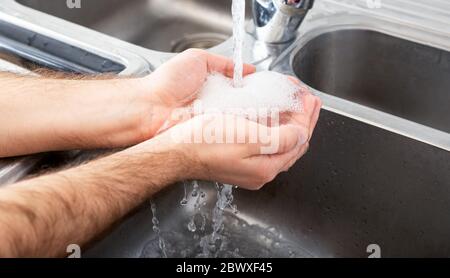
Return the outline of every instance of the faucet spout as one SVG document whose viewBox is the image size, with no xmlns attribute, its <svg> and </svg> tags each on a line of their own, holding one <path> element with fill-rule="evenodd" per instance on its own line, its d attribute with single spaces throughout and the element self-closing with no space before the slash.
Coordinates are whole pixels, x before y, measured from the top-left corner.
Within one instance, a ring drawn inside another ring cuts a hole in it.
<svg viewBox="0 0 450 278">
<path fill-rule="evenodd" d="M 255 27 L 255 35 L 260 40 L 270 44 L 278 44 L 287 43 L 293 40 L 296 36 L 297 30 L 304 19 L 308 12 L 313 6 L 315 0 L 253 0 L 253 15 Z"/>
</svg>

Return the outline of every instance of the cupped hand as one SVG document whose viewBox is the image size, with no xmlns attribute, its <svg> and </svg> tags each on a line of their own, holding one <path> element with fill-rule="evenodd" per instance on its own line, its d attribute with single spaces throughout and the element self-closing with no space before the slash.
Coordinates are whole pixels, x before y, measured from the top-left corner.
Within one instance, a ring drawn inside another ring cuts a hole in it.
<svg viewBox="0 0 450 278">
<path fill-rule="evenodd" d="M 144 135 L 145 139 L 152 137 L 159 131 L 166 120 L 174 109 L 185 106 L 193 101 L 206 80 L 208 74 L 215 72 L 220 73 L 229 77 L 233 77 L 233 61 L 225 57 L 209 53 L 206 51 L 198 49 L 190 49 L 179 54 L 164 64 L 151 74 L 140 81 L 143 86 L 141 91 L 144 92 L 146 98 L 152 105 L 151 117 L 144 116 L 142 126 L 145 130 Z M 244 76 L 255 72 L 255 66 L 245 64 L 244 67 Z"/>
<path fill-rule="evenodd" d="M 285 120 L 282 125 L 269 127 L 265 125 L 237 116 L 221 114 L 208 114 L 196 116 L 189 120 L 179 124 L 166 131 L 155 138 L 171 150 L 176 150 L 183 154 L 183 169 L 190 169 L 183 173 L 180 179 L 202 179 L 237 185 L 246 189 L 255 190 L 274 179 L 281 172 L 286 171 L 299 159 L 304 155 L 308 148 L 312 134 L 318 120 L 321 104 L 320 99 L 306 91 L 298 95 L 302 98 L 303 108 L 301 112 L 285 115 Z"/>
</svg>

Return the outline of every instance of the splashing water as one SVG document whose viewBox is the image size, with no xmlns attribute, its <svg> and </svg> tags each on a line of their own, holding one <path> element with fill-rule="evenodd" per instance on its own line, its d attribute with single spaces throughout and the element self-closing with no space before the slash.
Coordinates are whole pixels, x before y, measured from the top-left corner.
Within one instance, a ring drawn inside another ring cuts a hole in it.
<svg viewBox="0 0 450 278">
<path fill-rule="evenodd" d="M 183 182 L 184 191 L 184 195 L 182 200 L 180 201 L 180 205 L 184 206 L 187 205 L 188 201 L 187 196 L 187 186 L 186 182 Z"/>
<path fill-rule="evenodd" d="M 194 181 L 192 182 L 193 186 L 193 189 L 191 195 L 195 199 L 194 208 L 194 213 L 191 217 L 189 223 L 188 221 L 187 227 L 190 232 L 194 233 L 196 232 L 198 227 L 197 228 L 196 218 L 197 220 L 199 216 L 201 220 L 200 227 L 200 231 L 204 231 L 205 230 L 206 222 L 206 217 L 205 213 L 202 212 L 202 207 L 204 204 L 204 200 L 206 196 L 206 193 L 200 190 L 199 187 L 198 181 Z"/>
<path fill-rule="evenodd" d="M 192 185 L 192 190 L 188 196 L 188 203 L 194 202 L 194 208 L 197 218 L 193 217 L 193 224 L 190 228 L 182 227 L 177 224 L 167 231 L 160 231 L 159 222 L 156 216 L 156 205 L 151 202 L 153 229 L 156 236 L 147 242 L 141 251 L 140 258 L 159 258 L 163 257 L 188 258 L 218 258 L 237 258 L 254 257 L 263 258 L 280 257 L 284 258 L 291 257 L 313 257 L 311 253 L 299 246 L 298 243 L 289 241 L 274 227 L 265 227 L 254 224 L 250 224 L 236 214 L 237 210 L 233 204 L 232 185 L 213 183 L 204 184 L 209 187 L 215 184 L 217 200 L 214 208 L 210 214 L 204 213 L 206 193 L 196 180 Z M 198 219 L 199 214 L 204 217 L 200 226 Z M 184 184 L 188 186 L 189 182 Z"/>
<path fill-rule="evenodd" d="M 141 256 L 146 257 L 153 256 L 153 246 L 158 246 L 162 257 L 168 257 L 168 251 L 170 256 L 191 257 L 245 257 L 256 251 L 264 256 L 295 257 L 299 255 L 304 256 L 303 251 L 292 251 L 290 244 L 285 243 L 274 236 L 274 231 L 270 230 L 266 231 L 256 226 L 249 227 L 246 223 L 232 228 L 225 226 L 227 208 L 231 209 L 234 215 L 238 213 L 237 209 L 233 202 L 233 185 L 216 183 L 217 195 L 217 200 L 210 219 L 211 226 L 206 229 L 207 215 L 201 210 L 205 203 L 206 193 L 200 190 L 198 181 L 192 181 L 193 188 L 190 197 L 195 198 L 194 213 L 187 224 L 187 232 L 195 235 L 190 237 L 173 231 L 166 233 L 168 238 L 167 247 L 159 227 L 159 222 L 156 216 L 156 205 L 151 202 L 153 229 L 156 235 L 155 241 L 151 241 L 143 250 Z M 245 33 L 245 0 L 233 0 L 232 4 L 233 26 L 233 57 L 234 65 L 233 86 L 239 88 L 243 86 L 243 53 Z M 183 207 L 188 204 L 187 184 L 183 182 L 184 190 L 184 196 L 180 203 Z M 256 235 L 258 235 L 254 242 L 249 243 L 247 239 L 251 239 Z M 197 221 L 199 216 L 201 224 Z M 198 244 L 192 243 L 194 239 Z M 247 234 L 251 229 L 255 230 Z"/>
<path fill-rule="evenodd" d="M 151 205 L 152 216 L 153 230 L 156 234 L 158 238 L 158 246 L 161 252 L 161 256 L 164 258 L 167 258 L 166 245 L 164 240 L 161 235 L 161 231 L 159 227 L 159 221 L 156 216 L 156 205 L 155 203 L 151 201 L 150 203 Z"/>
<path fill-rule="evenodd" d="M 233 56 L 234 64 L 234 70 L 233 83 L 234 87 L 242 87 L 243 79 L 243 52 L 245 33 L 245 0 L 233 0 L 232 3 L 233 29 L 233 44 L 234 58 Z"/>
<path fill-rule="evenodd" d="M 314 255 L 302 247 L 298 240 L 292 241 L 286 238 L 276 229 L 272 227 L 266 227 L 255 224 L 248 223 L 244 219 L 225 209 L 224 214 L 223 228 L 221 232 L 222 239 L 221 248 L 210 251 L 210 257 L 229 258 L 283 258 L 294 257 L 307 258 L 314 257 Z M 199 244 L 199 237 L 192 236 L 191 232 L 175 223 L 169 230 L 162 232 L 166 245 L 167 256 L 173 258 L 186 258 L 205 257 L 205 252 Z M 140 257 L 145 258 L 157 258 L 161 256 L 158 247 L 158 237 L 153 237 L 143 247 L 141 251 Z M 209 230 L 213 224 L 210 218 L 207 223 L 209 235 L 212 231 Z M 202 243 L 208 243 L 210 238 L 204 237 Z"/>
<path fill-rule="evenodd" d="M 232 204 L 233 200 L 233 186 L 227 184 L 221 185 L 216 182 L 217 194 L 217 200 L 212 217 L 212 231 L 211 235 L 205 236 L 200 240 L 200 245 L 203 250 L 202 256 L 206 257 L 217 256 L 217 253 L 221 250 L 224 245 L 220 234 L 224 227 L 224 211 L 228 206 L 232 209 L 234 213 L 237 213 L 237 208 Z M 233 85 L 235 87 L 243 87 L 243 53 L 245 34 L 245 0 L 233 0 L 232 3 L 233 31 L 233 60 L 234 64 Z M 216 242 L 219 242 L 217 247 Z"/>
<path fill-rule="evenodd" d="M 191 195 L 192 197 L 196 197 L 198 196 L 199 186 L 198 181 L 193 180 L 195 181 L 192 182 L 193 186 L 193 189 Z"/>
<path fill-rule="evenodd" d="M 232 194 L 233 186 L 231 185 L 225 184 L 221 187 L 219 183 L 216 183 L 217 193 L 217 200 L 216 205 L 213 211 L 213 219 L 212 217 L 213 224 L 213 228 L 212 239 L 215 240 L 219 239 L 218 235 L 223 228 L 224 215 L 224 211 L 228 206 L 234 210 L 232 211 L 237 211 L 235 207 L 232 204 L 234 198 Z"/>
<path fill-rule="evenodd" d="M 234 186 L 225 184 L 223 186 L 216 182 L 217 196 L 217 201 L 215 206 L 213 210 L 212 219 L 212 233 L 201 238 L 200 243 L 200 247 L 202 248 L 202 252 L 198 257 L 217 257 L 220 252 L 225 248 L 226 248 L 226 244 L 224 244 L 224 239 L 221 234 L 224 227 L 224 212 L 227 207 L 233 208 L 233 212 L 237 213 L 236 207 L 232 205 L 233 199 L 232 191 Z"/>
</svg>

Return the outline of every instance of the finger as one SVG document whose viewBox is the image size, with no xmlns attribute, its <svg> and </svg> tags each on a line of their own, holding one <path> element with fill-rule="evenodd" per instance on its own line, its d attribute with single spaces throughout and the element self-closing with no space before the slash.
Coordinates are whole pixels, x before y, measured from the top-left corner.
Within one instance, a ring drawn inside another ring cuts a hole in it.
<svg viewBox="0 0 450 278">
<path fill-rule="evenodd" d="M 285 164 L 281 170 L 281 172 L 285 172 L 289 170 L 299 159 L 305 155 L 309 148 L 309 143 L 307 143 L 299 147 L 299 149 L 297 153 L 289 162 Z"/>
<path fill-rule="evenodd" d="M 262 142 L 267 139 L 260 140 L 260 137 L 264 134 L 270 134 L 270 131 L 268 127 L 240 116 L 228 114 L 219 114 L 215 116 L 214 124 L 217 128 L 218 124 L 224 131 L 222 140 L 227 144 L 231 144 L 234 146 L 230 151 L 243 158 L 261 154 Z"/>
<path fill-rule="evenodd" d="M 270 155 L 261 155 L 248 158 L 247 161 L 249 167 L 256 167 L 262 167 L 266 170 L 267 177 L 275 177 L 286 168 L 288 164 L 292 164 L 297 161 L 299 156 L 299 152 L 303 149 L 301 144 L 297 144 L 293 149 L 286 153 Z M 270 180 L 265 181 L 270 183 Z"/>
<path fill-rule="evenodd" d="M 207 69 L 208 73 L 216 72 L 221 73 L 226 76 L 231 78 L 234 74 L 234 64 L 232 60 L 224 56 L 213 54 L 201 49 L 188 49 L 179 55 L 175 56 L 171 61 L 178 59 L 186 58 L 184 57 L 194 58 L 207 65 Z M 256 67 L 252 65 L 248 64 L 244 64 L 243 69 L 243 74 L 246 75 L 254 73 L 256 71 Z"/>
<path fill-rule="evenodd" d="M 296 125 L 302 126 L 308 129 L 309 131 L 311 123 L 311 120 L 315 111 L 316 103 L 316 99 L 313 95 L 309 94 L 307 94 L 302 96 L 302 110 L 299 112 L 295 112 L 290 115 L 289 123 Z"/>
<path fill-rule="evenodd" d="M 310 126 L 310 133 L 309 138 L 311 139 L 316 126 L 319 118 L 322 106 L 322 102 L 320 98 L 317 97 L 316 100 L 316 106 L 315 111 L 313 114 Z"/>
<path fill-rule="evenodd" d="M 302 145 L 307 142 L 308 134 L 308 130 L 302 126 L 298 126 L 287 124 L 289 125 L 284 125 L 277 127 L 272 128 L 272 133 L 275 128 L 274 136 L 273 134 L 272 139 L 272 145 L 276 146 L 276 143 L 279 143 L 279 146 L 274 150 L 277 150 L 276 154 L 282 154 L 287 153 L 296 148 L 297 146 Z"/>
<path fill-rule="evenodd" d="M 262 125 L 257 124 L 259 129 L 257 136 L 258 142 L 254 144 L 249 144 L 246 151 L 247 157 L 263 155 L 268 155 L 288 153 L 293 149 L 299 144 L 303 144 L 307 141 L 308 137 L 308 130 L 300 126 L 294 125 L 289 124 L 275 127 L 269 127 Z"/>
<path fill-rule="evenodd" d="M 303 148 L 304 144 L 298 144 L 296 147 L 289 152 L 284 154 L 276 155 L 275 154 L 272 158 L 273 162 L 273 170 L 278 172 L 276 173 L 278 173 L 282 172 L 289 168 L 298 160 L 300 156 L 300 152 Z"/>
<path fill-rule="evenodd" d="M 298 150 L 296 155 L 294 156 L 284 165 L 283 166 L 281 170 L 286 171 L 290 169 L 307 151 L 309 147 L 309 143 L 305 142 L 307 143 L 301 145 L 297 148 Z M 315 107 L 311 121 L 309 127 L 309 137 L 308 142 L 311 137 L 317 123 L 319 116 L 322 103 L 320 99 L 316 97 L 315 98 L 316 103 Z"/>
<path fill-rule="evenodd" d="M 292 81 L 293 83 L 297 85 L 301 85 L 301 83 L 299 79 L 293 76 L 288 76 L 288 79 Z"/>
<path fill-rule="evenodd" d="M 309 90 L 308 89 L 308 93 L 302 95 L 302 99 L 303 109 L 302 113 L 308 117 L 309 120 L 312 116 L 315 110 L 316 104 L 316 97 L 309 92 Z"/>
<path fill-rule="evenodd" d="M 234 74 L 234 62 L 230 59 L 226 57 L 218 55 L 205 52 L 206 58 L 207 59 L 208 71 L 210 73 L 214 72 L 218 72 L 223 74 L 228 77 L 232 78 Z M 256 72 L 256 67 L 252 65 L 248 64 L 244 64 L 243 67 L 243 72 L 244 76 Z"/>
</svg>

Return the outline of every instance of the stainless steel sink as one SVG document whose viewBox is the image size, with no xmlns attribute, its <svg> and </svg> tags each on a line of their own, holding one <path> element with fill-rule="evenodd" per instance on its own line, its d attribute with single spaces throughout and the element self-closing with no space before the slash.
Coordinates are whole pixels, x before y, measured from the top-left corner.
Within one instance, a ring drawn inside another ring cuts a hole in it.
<svg viewBox="0 0 450 278">
<path fill-rule="evenodd" d="M 227 241 L 232 243 L 230 247 L 225 249 L 221 256 L 274 257 L 298 256 L 303 257 L 368 257 L 367 247 L 372 244 L 380 245 L 382 257 L 450 256 L 450 170 L 450 154 L 443 150 L 328 111 L 323 110 L 309 153 L 287 173 L 281 175 L 273 182 L 258 192 L 235 190 L 234 201 L 239 212 L 236 216 L 229 209 L 225 217 L 225 230 Z M 169 256 L 193 256 L 201 254 L 200 237 L 211 231 L 210 219 L 206 225 L 206 231 L 201 231 L 201 216 L 196 216 L 197 232 L 189 232 L 188 225 L 195 212 L 194 205 L 196 198 L 191 196 L 192 186 L 187 187 L 189 204 L 183 207 L 179 204 L 184 195 L 183 185 L 177 183 L 161 194 L 154 200 L 162 234 Z M 161 257 L 157 236 L 152 229 L 152 212 L 149 205 L 145 205 L 131 215 L 105 238 L 95 244 L 84 256 L 91 257 Z M 200 189 L 206 193 L 200 203 L 207 202 L 200 210 L 210 218 L 217 198 L 214 184 L 203 184 Z"/>
<path fill-rule="evenodd" d="M 383 257 L 450 257 L 450 154 L 448 150 L 401 135 L 401 131 L 392 132 L 349 116 L 323 110 L 308 154 L 289 171 L 258 192 L 236 190 L 234 197 L 239 213 L 235 215 L 230 207 L 226 212 L 224 234 L 225 248 L 214 254 L 219 256 L 270 257 L 369 257 L 368 247 L 377 245 Z M 449 113 L 445 108 L 449 102 L 448 52 L 372 31 L 345 30 L 328 33 L 312 39 L 300 48 L 290 48 L 293 52 L 283 58 L 291 67 L 288 71 L 297 74 L 304 82 L 325 94 L 333 95 L 374 108 L 368 110 L 374 118 L 385 119 L 388 112 L 431 127 L 442 129 L 443 138 L 450 140 L 447 133 Z M 166 245 L 166 255 L 180 257 L 202 255 L 202 237 L 211 232 L 211 220 L 217 193 L 214 184 L 206 183 L 200 186 L 206 197 L 200 199 L 201 209 L 195 210 L 196 197 L 190 197 L 188 206 L 179 205 L 185 193 L 182 184 L 174 185 L 155 198 L 156 214 L 160 222 L 160 235 Z M 157 257 L 162 255 L 159 245 L 159 238 L 152 228 L 152 212 L 148 204 L 138 210 L 95 245 L 84 255 L 96 257 L 110 256 L 114 257 L 129 256 Z M 197 227 L 193 233 L 188 225 L 193 216 Z M 200 229 L 203 219 L 201 213 L 207 218 L 204 232 Z"/>
<path fill-rule="evenodd" d="M 168 52 L 179 52 L 191 47 L 202 48 L 210 48 L 221 43 L 230 37 L 232 30 L 231 7 L 231 0 L 175 0 L 171 1 L 161 0 L 96 0 L 82 1 L 81 9 L 69 9 L 66 4 L 66 0 L 18 0 L 19 3 L 29 7 L 84 26 L 138 45 L 154 50 Z"/>
<path fill-rule="evenodd" d="M 378 32 L 367 30 L 341 30 L 323 34 L 308 42 L 295 56 L 293 60 L 293 65 L 296 75 L 307 84 L 320 91 L 326 93 L 371 107 L 445 132 L 450 132 L 450 112 L 448 108 L 450 101 L 450 52 L 398 38 Z"/>
<path fill-rule="evenodd" d="M 299 40 L 278 57 L 270 59 L 272 69 L 291 74 L 296 74 L 323 98 L 325 104 L 308 154 L 289 171 L 258 192 L 234 189 L 234 203 L 239 211 L 236 215 L 232 207 L 224 211 L 223 248 L 211 254 L 223 257 L 368 257 L 367 246 L 379 246 L 382 257 L 450 257 L 450 154 L 449 115 L 445 108 L 449 102 L 448 93 L 449 53 L 443 50 L 450 41 L 450 33 L 445 22 L 449 5 L 441 1 L 432 0 L 431 10 L 419 4 L 410 4 L 421 13 L 402 14 L 389 5 L 364 13 L 361 7 L 351 12 L 347 1 L 321 0 L 303 25 Z M 230 1 L 184 0 L 165 1 L 159 0 L 97 0 L 81 1 L 85 8 L 70 10 L 65 5 L 66 0 L 18 0 L 24 5 L 149 48 L 164 51 L 182 51 L 184 43 L 207 32 L 229 36 L 231 28 Z M 153 199 L 157 211 L 153 211 L 149 203 L 144 204 L 85 248 L 84 257 L 161 257 L 160 239 L 164 242 L 166 254 L 171 257 L 190 257 L 203 255 L 202 237 L 211 233 L 213 208 L 217 200 L 216 184 L 209 182 L 201 182 L 199 191 L 192 197 L 193 185 L 174 184 Z M 64 35 L 67 29 L 77 34 L 78 47 L 107 48 L 109 54 L 127 48 L 152 62 L 166 59 L 168 55 L 143 50 L 53 18 L 44 20 L 30 10 L 20 11 L 16 3 L 3 11 L 24 15 L 17 22 L 30 18 L 24 25 L 59 34 L 60 39 L 74 43 Z M 116 59 L 129 68 L 135 64 L 132 59 Z M 153 215 L 159 219 L 159 229 L 154 228 Z M 429 46 L 412 42 L 418 40 L 429 42 Z M 184 45 L 209 47 L 210 43 Z M 186 194 L 187 205 L 180 204 Z M 375 13 L 382 13 L 382 19 L 376 17 Z M 266 69 L 266 62 L 257 66 Z M 365 5 L 365 1 L 358 1 L 358 5 Z M 413 28 L 418 22 L 421 28 Z"/>
</svg>

